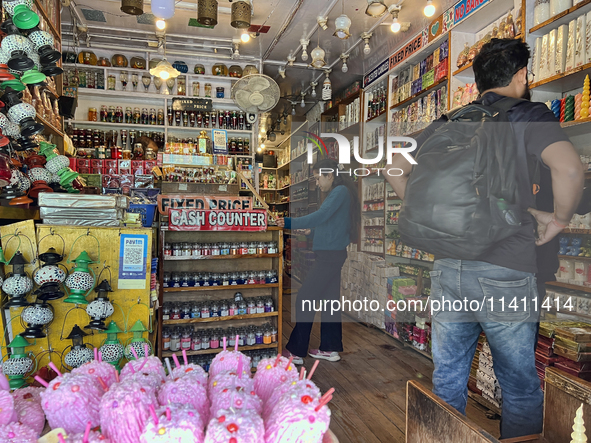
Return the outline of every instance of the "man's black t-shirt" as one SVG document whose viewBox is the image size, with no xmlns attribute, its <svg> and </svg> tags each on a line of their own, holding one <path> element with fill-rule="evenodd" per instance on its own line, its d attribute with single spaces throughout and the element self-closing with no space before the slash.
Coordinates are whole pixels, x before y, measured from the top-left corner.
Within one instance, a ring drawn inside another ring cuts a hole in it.
<svg viewBox="0 0 591 443">
<path fill-rule="evenodd" d="M 534 227 L 533 217 L 527 213 L 527 208 L 534 205 L 533 191 L 528 168 L 528 157 L 533 157 L 540 162 L 541 168 L 547 168 L 541 159 L 541 155 L 545 148 L 554 143 L 569 140 L 554 115 L 544 103 L 523 101 L 512 108 L 508 113 L 519 147 L 517 165 L 519 189 L 522 205 L 522 226 L 519 232 L 501 242 L 477 260 L 521 271 L 537 273 Z M 416 139 L 419 148 L 430 135 L 440 126 L 445 123 L 447 117 L 442 117 L 427 127 Z M 493 92 L 489 92 L 473 103 L 490 105 L 504 97 Z M 539 208 L 543 210 L 548 208 Z"/>
</svg>

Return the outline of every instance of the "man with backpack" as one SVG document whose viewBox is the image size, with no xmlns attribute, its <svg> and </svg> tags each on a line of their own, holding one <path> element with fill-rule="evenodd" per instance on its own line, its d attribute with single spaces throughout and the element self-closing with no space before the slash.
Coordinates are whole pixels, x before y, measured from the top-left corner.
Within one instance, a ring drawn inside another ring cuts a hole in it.
<svg viewBox="0 0 591 443">
<path fill-rule="evenodd" d="M 414 168 L 403 156 L 395 156 L 389 168 L 403 169 L 400 177 L 385 176 L 403 202 L 399 218 L 400 239 L 407 245 L 434 253 L 436 258 L 431 276 L 430 308 L 432 315 L 433 392 L 461 413 L 465 413 L 469 374 L 480 334 L 484 331 L 492 353 L 495 373 L 502 391 L 501 439 L 541 433 L 543 397 L 535 365 L 538 313 L 543 309 L 536 285 L 536 246 L 549 242 L 567 226 L 581 198 L 584 180 L 583 168 L 577 153 L 552 113 L 544 104 L 530 101 L 528 73 L 529 48 L 522 40 L 495 39 L 483 46 L 473 63 L 476 84 L 482 95 L 475 102 L 451 111 L 425 129 L 417 139 L 418 151 Z M 539 188 L 540 167 L 550 170 L 555 212 L 543 212 L 536 209 L 533 189 Z"/>
</svg>

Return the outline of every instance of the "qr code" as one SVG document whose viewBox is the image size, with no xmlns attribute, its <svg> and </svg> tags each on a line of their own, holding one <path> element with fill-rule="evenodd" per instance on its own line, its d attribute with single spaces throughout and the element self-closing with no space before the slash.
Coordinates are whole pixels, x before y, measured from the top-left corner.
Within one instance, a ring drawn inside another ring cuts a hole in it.
<svg viewBox="0 0 591 443">
<path fill-rule="evenodd" d="M 124 262 L 124 266 L 141 266 L 143 263 L 143 247 L 130 247 L 128 246 L 125 251 Z"/>
</svg>

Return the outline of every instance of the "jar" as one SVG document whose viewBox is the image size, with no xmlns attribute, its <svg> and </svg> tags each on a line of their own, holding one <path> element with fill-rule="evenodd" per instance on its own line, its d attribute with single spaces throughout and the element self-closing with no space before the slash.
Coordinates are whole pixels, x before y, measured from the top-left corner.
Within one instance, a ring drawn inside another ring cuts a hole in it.
<svg viewBox="0 0 591 443">
<path fill-rule="evenodd" d="M 220 317 L 226 317 L 230 315 L 229 312 L 229 308 L 227 303 L 223 302 L 220 306 Z"/>
<path fill-rule="evenodd" d="M 247 280 L 247 284 L 256 284 L 257 280 L 257 274 L 259 274 L 255 271 L 250 271 L 248 274 Z"/>
<path fill-rule="evenodd" d="M 173 331 L 171 335 L 170 346 L 170 351 L 173 352 L 178 352 L 180 349 L 180 333 L 177 331 Z"/>
<path fill-rule="evenodd" d="M 198 82 L 193 82 L 192 85 L 193 97 L 199 97 L 200 95 L 200 83 Z"/>
<path fill-rule="evenodd" d="M 255 242 L 250 242 L 248 248 L 248 254 L 253 255 L 257 253 L 257 243 Z"/>
<path fill-rule="evenodd" d="M 225 94 L 225 88 L 223 87 L 217 87 L 216 90 L 216 98 L 221 99 L 223 99 Z"/>
<path fill-rule="evenodd" d="M 191 346 L 191 350 L 196 351 L 201 349 L 201 339 L 200 335 L 196 334 L 193 334 L 192 342 Z"/>
<path fill-rule="evenodd" d="M 181 318 L 181 311 L 179 306 L 175 304 L 171 311 L 171 319 L 174 320 L 180 320 Z"/>
<path fill-rule="evenodd" d="M 210 275 L 210 286 L 220 286 L 221 284 L 220 278 L 220 274 L 218 273 L 214 273 Z"/>
<path fill-rule="evenodd" d="M 201 313 L 200 308 L 200 306 L 196 303 L 192 305 L 191 309 L 191 313 L 190 315 L 192 319 L 196 318 L 200 318 Z"/>
<path fill-rule="evenodd" d="M 126 149 L 122 150 L 122 159 L 125 160 L 131 160 L 132 156 L 132 151 L 129 149 Z"/>
<path fill-rule="evenodd" d="M 204 303 L 201 308 L 201 318 L 210 318 L 210 309 L 209 305 L 210 304 Z"/>
<path fill-rule="evenodd" d="M 259 242 L 259 243 L 257 246 L 257 254 L 260 255 L 267 254 L 267 252 L 268 248 L 267 248 L 265 243 L 263 242 Z"/>
<path fill-rule="evenodd" d="M 265 307 L 264 302 L 262 299 L 258 299 L 257 301 L 256 308 L 256 312 L 257 314 L 261 314 L 265 312 Z"/>
<path fill-rule="evenodd" d="M 228 286 L 230 283 L 230 278 L 231 274 L 229 273 L 223 273 L 221 276 L 221 285 L 224 286 Z"/>
<path fill-rule="evenodd" d="M 172 250 L 172 256 L 177 257 L 182 255 L 181 248 L 181 244 L 179 243 L 173 243 L 171 248 Z"/>
<path fill-rule="evenodd" d="M 212 86 L 210 83 L 206 83 L 204 86 L 204 97 L 207 98 L 211 98 L 212 90 Z"/>
<path fill-rule="evenodd" d="M 214 302 L 211 306 L 211 317 L 219 317 L 219 311 L 220 309 L 218 304 Z"/>
<path fill-rule="evenodd" d="M 186 94 L 186 76 L 179 76 L 177 79 L 177 95 L 181 96 L 185 96 Z"/>
<path fill-rule="evenodd" d="M 212 255 L 211 246 L 210 244 L 203 244 L 201 249 L 203 257 L 204 256 L 210 256 Z"/>
<path fill-rule="evenodd" d="M 228 341 L 228 347 L 234 347 L 236 342 L 235 335 L 232 333 L 228 333 L 229 336 Z"/>
<path fill-rule="evenodd" d="M 278 332 L 276 328 L 274 326 L 271 331 L 271 337 L 272 343 L 278 342 L 277 341 L 277 336 Z"/>
<path fill-rule="evenodd" d="M 192 246 L 190 243 L 186 242 L 185 242 L 183 243 L 182 244 L 182 256 L 183 256 L 187 257 L 192 255 Z"/>
<path fill-rule="evenodd" d="M 210 348 L 213 349 L 218 349 L 220 344 L 219 339 L 220 338 L 216 335 L 212 335 L 210 341 Z"/>
<path fill-rule="evenodd" d="M 243 301 L 244 299 L 241 293 L 240 292 L 236 292 L 234 295 L 234 301 L 237 302 Z"/>
<path fill-rule="evenodd" d="M 264 303 L 264 312 L 267 313 L 274 312 L 274 308 L 273 301 L 271 298 L 267 298 Z"/>
<path fill-rule="evenodd" d="M 193 243 L 192 246 L 192 256 L 198 257 L 201 256 L 201 245 L 198 243 Z"/>
<path fill-rule="evenodd" d="M 202 276 L 202 286 L 211 286 L 211 274 L 209 273 L 204 273 Z"/>
<path fill-rule="evenodd" d="M 182 319 L 190 319 L 191 317 L 191 308 L 190 304 L 186 303 L 183 306 L 181 311 Z"/>
<path fill-rule="evenodd" d="M 277 254 L 278 252 L 277 242 L 276 241 L 272 241 L 268 246 L 268 254 Z"/>
<path fill-rule="evenodd" d="M 258 284 L 265 284 L 266 282 L 266 272 L 264 271 L 259 271 L 257 274 L 257 280 L 256 280 Z"/>
<path fill-rule="evenodd" d="M 244 346 L 246 341 L 246 332 L 241 332 L 238 336 L 238 345 L 240 346 Z"/>
<path fill-rule="evenodd" d="M 255 337 L 256 343 L 257 345 L 262 344 L 263 344 L 263 332 L 261 332 L 260 330 L 255 332 Z"/>
<path fill-rule="evenodd" d="M 203 273 L 194 273 L 195 281 L 195 286 L 204 286 L 204 277 Z"/>
<path fill-rule="evenodd" d="M 167 328 L 165 328 L 162 333 L 162 347 L 164 351 L 166 351 L 170 349 L 170 345 L 171 339 L 170 333 Z"/>
<path fill-rule="evenodd" d="M 246 315 L 247 313 L 247 305 L 245 301 L 243 300 L 238 303 L 238 311 L 237 315 Z"/>
<path fill-rule="evenodd" d="M 170 243 L 165 243 L 164 248 L 164 255 L 167 256 L 172 256 L 172 247 Z"/>
<path fill-rule="evenodd" d="M 271 332 L 268 330 L 267 329 L 264 333 L 263 338 L 263 344 L 270 344 L 272 343 L 272 339 Z"/>
<path fill-rule="evenodd" d="M 239 273 L 235 272 L 233 272 L 232 274 L 231 272 L 229 284 L 232 285 L 238 285 L 239 283 Z"/>
<path fill-rule="evenodd" d="M 181 283 L 182 277 L 179 273 L 173 273 L 172 276 L 172 282 L 173 286 L 171 287 L 179 288 L 177 287 L 181 287 Z"/>
<path fill-rule="evenodd" d="M 107 86 L 108 90 L 113 90 L 113 92 L 116 88 L 116 77 L 113 75 L 109 75 L 107 79 Z"/>
<path fill-rule="evenodd" d="M 221 248 L 219 244 L 220 243 L 216 243 L 211 246 L 211 255 L 213 256 L 217 256 L 221 255 Z"/>
<path fill-rule="evenodd" d="M 231 302 L 229 305 L 228 313 L 230 317 L 231 316 L 237 315 L 237 305 L 235 302 Z"/>
<path fill-rule="evenodd" d="M 248 301 L 247 306 L 247 314 L 256 314 L 256 305 L 255 303 L 252 299 Z"/>
<path fill-rule="evenodd" d="M 230 255 L 230 244 L 226 242 L 225 242 L 221 244 L 221 248 L 220 253 L 222 255 Z"/>
<path fill-rule="evenodd" d="M 171 281 L 171 277 L 170 273 L 164 273 L 163 276 L 163 287 L 167 288 L 169 287 L 173 287 L 171 286 L 172 282 Z"/>
<path fill-rule="evenodd" d="M 206 331 L 201 338 L 201 348 L 204 349 L 209 349 L 210 347 L 210 337 L 208 333 Z"/>
<path fill-rule="evenodd" d="M 256 341 L 255 334 L 254 332 L 249 332 L 247 335 L 246 341 L 246 345 L 248 346 L 252 346 L 255 345 Z"/>
<path fill-rule="evenodd" d="M 183 333 L 180 342 L 181 340 L 181 349 L 186 350 L 190 350 L 191 348 L 191 341 L 192 343 L 190 331 L 186 328 Z"/>
<path fill-rule="evenodd" d="M 163 311 L 162 319 L 165 320 L 169 320 L 170 318 L 170 311 L 171 313 L 170 305 L 167 303 L 166 302 L 163 306 Z"/>
<path fill-rule="evenodd" d="M 277 270 L 271 270 L 271 283 L 278 283 L 278 274 Z"/>
<path fill-rule="evenodd" d="M 97 112 L 97 108 L 93 107 L 90 107 L 88 111 L 88 121 L 91 122 L 97 122 L 98 118 Z"/>
</svg>

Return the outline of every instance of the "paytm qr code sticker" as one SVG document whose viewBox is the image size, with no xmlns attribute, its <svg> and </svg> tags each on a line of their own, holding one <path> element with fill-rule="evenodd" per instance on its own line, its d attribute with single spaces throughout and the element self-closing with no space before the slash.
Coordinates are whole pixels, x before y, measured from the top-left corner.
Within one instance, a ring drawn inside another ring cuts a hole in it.
<svg viewBox="0 0 591 443">
<path fill-rule="evenodd" d="M 142 235 L 122 234 L 120 239 L 119 286 L 120 289 L 144 289 L 146 284 L 147 264 L 147 253 L 148 239 L 147 235 Z"/>
</svg>

